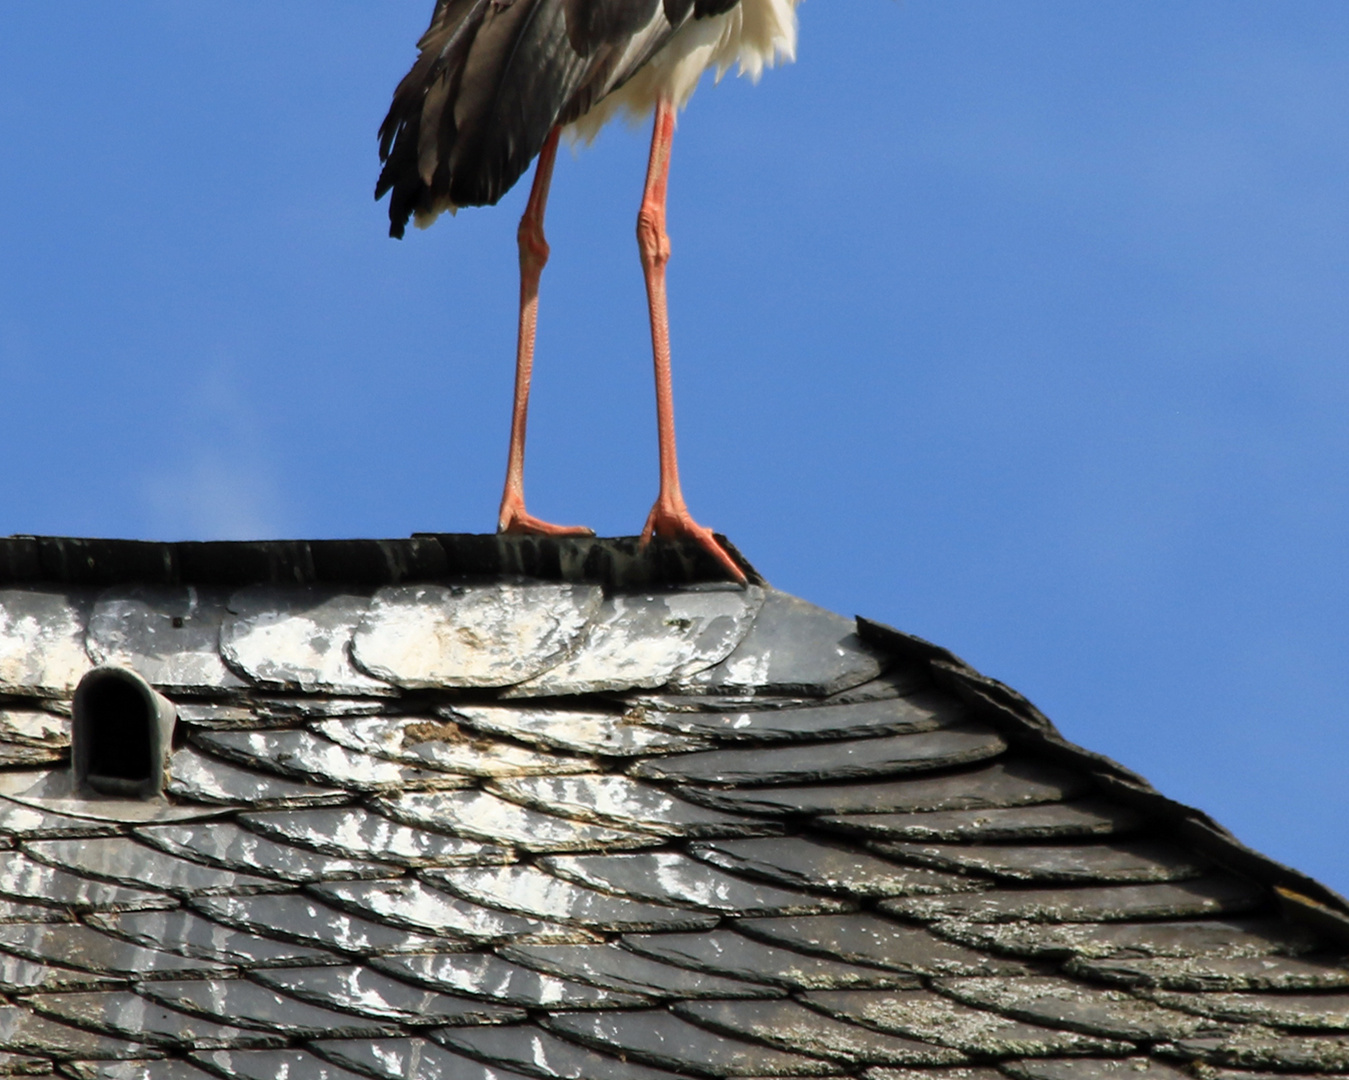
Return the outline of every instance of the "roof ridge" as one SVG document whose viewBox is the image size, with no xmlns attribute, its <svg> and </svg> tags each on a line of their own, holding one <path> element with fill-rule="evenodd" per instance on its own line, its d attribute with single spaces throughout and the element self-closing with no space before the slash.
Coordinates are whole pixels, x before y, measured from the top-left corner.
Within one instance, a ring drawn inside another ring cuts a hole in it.
<svg viewBox="0 0 1349 1080">
<path fill-rule="evenodd" d="M 655 538 L 645 545 L 639 537 L 560 537 L 490 534 L 417 533 L 408 538 L 227 541 L 157 541 L 17 535 L 0 539 L 0 586 L 43 583 L 95 586 L 126 584 L 198 585 L 311 584 L 336 583 L 371 586 L 459 579 L 493 579 L 514 576 L 555 582 L 599 584 L 609 589 L 638 589 L 728 581 L 724 570 L 699 543 Z M 729 540 L 718 533 L 717 539 L 755 585 L 766 582 Z"/>
</svg>

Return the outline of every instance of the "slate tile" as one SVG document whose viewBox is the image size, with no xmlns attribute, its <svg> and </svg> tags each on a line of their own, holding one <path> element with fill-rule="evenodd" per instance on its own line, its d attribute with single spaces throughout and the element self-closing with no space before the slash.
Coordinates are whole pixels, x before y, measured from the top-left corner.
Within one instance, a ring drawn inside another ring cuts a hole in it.
<svg viewBox="0 0 1349 1080">
<path fill-rule="evenodd" d="M 872 1066 L 860 1074 L 866 1080 L 1003 1080 L 1004 1074 L 997 1069 L 976 1067 L 952 1067 L 932 1069 L 917 1067 Z"/>
<path fill-rule="evenodd" d="M 52 1063 L 49 1059 L 33 1056 L 0 1052 L 0 1075 L 15 1076 L 50 1075 L 52 1071 Z"/>
<path fill-rule="evenodd" d="M 781 1049 L 834 1059 L 850 1064 L 890 1064 L 935 1065 L 960 1063 L 965 1060 L 963 1053 L 928 1043 L 881 1033 L 855 1024 L 837 1020 L 789 1000 L 768 1001 L 703 1001 L 677 1004 L 671 1008 L 675 1014 L 701 1026 L 729 1035 L 760 1041 Z"/>
<path fill-rule="evenodd" d="M 615 594 L 604 597 L 586 632 L 570 656 L 509 690 L 506 697 L 549 697 L 659 687 L 717 664 L 742 642 L 763 602 L 763 591 L 757 587 L 720 586 L 657 593 Z"/>
<path fill-rule="evenodd" d="M 1108 1038 L 1150 1042 L 1190 1037 L 1213 1028 L 1212 1022 L 1143 1000 L 1122 991 L 1093 987 L 1056 976 L 1009 978 L 956 978 L 935 980 L 933 988 L 969 1006 L 990 1010 L 1012 1018 Z"/>
<path fill-rule="evenodd" d="M 53 765 L 68 760 L 70 752 L 68 746 L 43 747 L 20 743 L 0 741 L 0 768 L 28 768 L 46 765 Z"/>
<path fill-rule="evenodd" d="M 707 928 L 716 925 L 718 917 L 687 909 L 640 901 L 595 890 L 560 879 L 531 866 L 516 865 L 490 868 L 466 868 L 423 871 L 429 880 L 468 900 L 535 918 L 615 933 L 637 930 L 677 930 Z"/>
<path fill-rule="evenodd" d="M 646 722 L 673 732 L 721 741 L 774 743 L 870 737 L 929 731 L 959 723 L 966 718 L 966 710 L 952 696 L 928 690 L 908 698 L 785 709 L 754 709 L 731 712 L 647 712 Z"/>
<path fill-rule="evenodd" d="M 824 704 L 849 704 L 861 702 L 886 700 L 914 693 L 932 687 L 931 674 L 926 663 L 906 663 L 902 662 L 886 669 L 880 676 L 868 682 L 828 696 Z"/>
<path fill-rule="evenodd" d="M 994 922 L 1018 920 L 1053 922 L 1078 922 L 1195 917 L 1200 915 L 1239 913 L 1262 906 L 1267 900 L 1262 890 L 1235 877 L 1215 876 L 1186 882 L 1070 888 L 996 889 L 979 893 L 948 896 L 901 898 L 881 901 L 881 909 L 898 916 L 922 920 L 955 919 Z"/>
<path fill-rule="evenodd" d="M 363 670 L 406 689 L 453 687 L 502 687 L 517 684 L 559 663 L 573 649 L 603 599 L 597 586 L 570 584 L 501 584 L 474 586 L 409 585 L 385 587 L 376 592 L 352 639 L 352 657 Z"/>
<path fill-rule="evenodd" d="M 86 650 L 96 663 L 121 665 L 135 671 L 158 689 L 195 692 L 241 688 L 247 684 L 225 666 L 219 651 L 219 628 L 226 614 L 224 594 L 191 586 L 132 585 L 109 588 L 97 596 L 87 625 Z"/>
<path fill-rule="evenodd" d="M 491 790 L 509 800 L 546 813 L 664 836 L 742 836 L 781 832 L 781 826 L 758 819 L 712 810 L 681 799 L 662 788 L 621 775 L 590 774 L 576 777 L 529 777 L 498 780 L 491 785 Z"/>
<path fill-rule="evenodd" d="M 237 766 L 200 752 L 189 746 L 176 750 L 170 760 L 170 771 L 167 789 L 170 794 L 197 802 L 247 806 L 255 808 L 325 805 L 348 801 L 352 796 L 346 791 L 293 780 Z"/>
<path fill-rule="evenodd" d="M 1321 941 L 1310 931 L 1279 919 L 1209 919 L 1192 921 L 1048 924 L 1023 922 L 994 923 L 938 922 L 929 927 L 935 934 L 974 948 L 1021 956 L 1059 959 L 1080 956 L 1088 959 L 1166 957 L 1299 955 L 1319 949 Z"/>
<path fill-rule="evenodd" d="M 690 788 L 686 796 L 703 804 L 733 812 L 773 815 L 881 814 L 997 808 L 1051 802 L 1073 798 L 1088 788 L 1085 776 L 1022 758 L 1010 758 L 962 771 L 876 782 L 725 790 Z"/>
<path fill-rule="evenodd" d="M 363 956 L 371 953 L 435 948 L 435 939 L 380 922 L 375 922 L 332 908 L 309 897 L 295 894 L 281 895 L 265 895 L 234 898 L 202 898 L 193 902 L 193 906 L 210 919 L 259 935 L 270 936 Z"/>
<path fill-rule="evenodd" d="M 729 839 L 697 843 L 690 846 L 691 855 L 715 866 L 791 885 L 867 897 L 884 897 L 976 891 L 990 887 L 991 883 L 980 878 L 941 872 L 898 864 L 855 849 L 800 836 L 784 838 Z"/>
<path fill-rule="evenodd" d="M 22 745 L 59 752 L 69 750 L 71 723 L 69 718 L 44 709 L 0 707 L 0 743 Z"/>
<path fill-rule="evenodd" d="M 779 988 L 675 966 L 641 956 L 612 944 L 583 944 L 579 945 L 509 945 L 498 947 L 497 952 L 504 958 L 538 971 L 604 988 L 641 994 L 660 999 L 745 998 L 780 997 L 785 992 Z"/>
<path fill-rule="evenodd" d="M 20 840 L 107 835 L 115 831 L 115 826 L 107 822 L 76 817 L 7 801 L 0 799 L 0 836 L 12 841 Z"/>
<path fill-rule="evenodd" d="M 471 1029 L 449 1029 L 436 1033 L 436 1038 L 450 1047 L 495 1066 L 501 1065 L 549 1080 L 678 1080 L 675 1074 L 594 1051 L 557 1037 L 533 1024 Z"/>
<path fill-rule="evenodd" d="M 1136 1057 L 1109 1059 L 1083 1057 L 1075 1058 L 1031 1060 L 1003 1063 L 1002 1069 L 1016 1080 L 1193 1080 L 1193 1074 L 1152 1058 Z"/>
<path fill-rule="evenodd" d="M 182 1058 L 162 1058 L 157 1060 L 100 1061 L 72 1061 L 61 1063 L 62 1074 L 74 1080 L 209 1080 L 212 1074 L 205 1072 Z"/>
<path fill-rule="evenodd" d="M 850 910 L 852 903 L 773 886 L 732 876 L 675 851 L 623 855 L 550 856 L 539 860 L 539 864 L 556 876 L 590 888 L 657 903 L 692 906 L 714 912 L 750 916 L 788 915 Z"/>
<path fill-rule="evenodd" d="M 276 726 L 288 726 L 274 717 L 262 714 L 247 705 L 210 702 L 177 702 L 179 724 L 214 730 L 243 730 Z"/>
<path fill-rule="evenodd" d="M 127 1037 L 156 1046 L 207 1049 L 238 1047 L 271 1047 L 280 1045 L 284 1039 L 279 1034 L 221 1024 L 171 1009 L 129 991 L 88 992 L 32 995 L 25 1002 L 44 1016 L 101 1034 Z M 144 1057 L 144 1052 L 128 1048 L 124 1053 L 77 1053 L 70 1056 L 89 1057 Z"/>
<path fill-rule="evenodd" d="M 446 718 L 488 735 L 503 736 L 551 749 L 612 757 L 630 757 L 704 749 L 707 744 L 702 740 L 691 738 L 645 723 L 642 714 L 534 707 L 522 703 L 516 707 L 464 705 L 445 706 L 441 712 Z"/>
<path fill-rule="evenodd" d="M 613 694 L 612 698 L 628 708 L 660 713 L 683 712 L 734 712 L 803 707 L 822 703 L 817 697 L 760 695 L 750 691 L 723 694 L 689 694 L 665 692 L 639 692 Z"/>
<path fill-rule="evenodd" d="M 461 778 L 404 765 L 350 750 L 307 730 L 291 729 L 270 731 L 193 732 L 192 739 L 200 748 L 247 768 L 253 768 L 335 787 L 363 791 L 397 790 L 410 787 L 447 786 L 468 782 Z"/>
<path fill-rule="evenodd" d="M 635 777 L 703 784 L 780 784 L 851 779 L 952 767 L 999 755 L 1007 745 L 995 731 L 982 725 L 970 724 L 923 733 L 754 749 L 723 749 L 676 755 L 641 762 L 630 770 Z"/>
<path fill-rule="evenodd" d="M 131 838 L 118 836 L 101 838 L 34 841 L 25 843 L 22 848 L 34 860 L 78 874 L 128 887 L 140 885 L 182 897 L 225 893 L 238 894 L 274 890 L 280 887 L 275 881 L 248 874 L 210 867 L 158 851 Z"/>
<path fill-rule="evenodd" d="M 482 841 L 508 844 L 529 852 L 555 852 L 651 846 L 662 841 L 652 834 L 611 828 L 558 817 L 523 807 L 482 791 L 457 791 L 453 792 L 407 792 L 373 800 L 374 808 L 406 824 L 440 830 Z"/>
<path fill-rule="evenodd" d="M 420 1037 L 370 1040 L 327 1040 L 313 1043 L 310 1048 L 333 1062 L 351 1067 L 363 1075 L 391 1080 L 524 1080 L 519 1074 L 507 1070 L 490 1068 L 468 1060 Z"/>
<path fill-rule="evenodd" d="M 402 824 L 360 807 L 349 807 L 246 813 L 239 816 L 240 823 L 252 831 L 279 841 L 287 841 L 338 858 L 353 860 L 381 860 L 407 867 L 438 865 L 471 865 L 501 863 L 513 857 L 510 850 L 500 846 Z"/>
<path fill-rule="evenodd" d="M 119 986 L 127 981 L 126 977 L 113 976 L 75 969 L 54 964 L 37 962 L 6 953 L 0 953 L 0 992 L 13 995 L 39 991 L 51 991 L 103 989 Z"/>
<path fill-rule="evenodd" d="M 84 648 L 86 618 L 91 606 L 91 597 L 81 592 L 40 589 L 0 589 L 0 693 L 69 698 L 80 678 L 93 666 Z"/>
<path fill-rule="evenodd" d="M 327 1008 L 333 1008 L 380 1020 L 387 1020 L 414 1027 L 439 1025 L 494 1024 L 522 1021 L 526 1014 L 519 1009 L 416 987 L 363 966 L 291 968 L 256 971 L 251 976 L 264 985 L 296 998 Z"/>
<path fill-rule="evenodd" d="M 1154 990 L 1143 990 L 1142 994 L 1161 1005 L 1198 1016 L 1224 1021 L 1257 1023 L 1270 1027 L 1332 1031 L 1349 1031 L 1349 994 L 1322 993 L 1308 994 L 1286 993 L 1233 993 L 1227 992 L 1191 993 Z"/>
<path fill-rule="evenodd" d="M 80 923 L 0 927 L 0 949 L 33 961 L 63 965 L 107 976 L 144 979 L 176 978 L 227 973 L 231 969 L 207 959 L 192 959 L 143 944 L 134 944 Z"/>
<path fill-rule="evenodd" d="M 149 1058 L 157 1056 L 158 1051 L 139 1043 L 109 1037 L 47 1018 L 22 1005 L 0 1004 L 0 1050 L 13 1054 L 37 1053 L 49 1058 L 64 1059 L 108 1059 Z"/>
<path fill-rule="evenodd" d="M 219 816 L 221 812 L 218 808 L 183 805 L 161 800 L 140 800 L 76 790 L 71 769 L 61 768 L 42 770 L 0 770 L 0 799 L 42 811 L 85 819 L 92 822 L 133 824 L 166 821 L 203 819 Z"/>
<path fill-rule="evenodd" d="M 389 864 L 338 857 L 274 841 L 231 822 L 214 822 L 209 824 L 164 825 L 134 830 L 137 838 L 163 851 L 239 873 L 251 872 L 288 882 L 303 883 L 333 879 L 395 877 L 400 869 Z"/>
<path fill-rule="evenodd" d="M 1174 1046 L 1178 1055 L 1187 1058 L 1199 1058 L 1210 1064 L 1223 1064 L 1248 1068 L 1266 1068 L 1284 1072 L 1299 1071 L 1349 1073 L 1349 1037 L 1295 1036 L 1254 1025 L 1247 1025 L 1219 1038 L 1200 1038 L 1178 1041 Z"/>
<path fill-rule="evenodd" d="M 935 937 L 922 928 L 895 922 L 870 913 L 861 912 L 851 914 L 738 920 L 735 929 L 757 940 L 804 952 L 906 973 L 926 975 L 982 975 L 1027 973 L 1028 969 L 1021 963 L 987 955 Z"/>
<path fill-rule="evenodd" d="M 291 1038 L 338 1038 L 377 1037 L 398 1033 L 395 1025 L 308 1004 L 246 979 L 236 978 L 145 983 L 138 988 L 141 993 L 166 1007 L 211 1020 L 224 1021 Z"/>
<path fill-rule="evenodd" d="M 1319 1080 L 1321 1074 L 1277 1072 L 1266 1071 L 1232 1070 L 1217 1068 L 1210 1065 L 1204 1065 L 1203 1070 L 1209 1080 Z"/>
<path fill-rule="evenodd" d="M 1349 988 L 1349 964 L 1310 957 L 1299 959 L 1276 956 L 1234 957 L 1210 956 L 1190 958 L 1116 958 L 1099 960 L 1073 959 L 1066 966 L 1066 970 L 1081 977 L 1121 985 L 1193 991 L 1279 991 L 1332 990 Z"/>
<path fill-rule="evenodd" d="M 312 693 L 325 691 L 352 695 L 393 693 L 388 683 L 354 667 L 348 651 L 354 630 L 369 606 L 369 598 L 325 586 L 294 587 L 259 585 L 238 590 L 228 599 L 229 614 L 220 629 L 220 651 L 226 663 L 249 680 L 263 685 Z"/>
<path fill-rule="evenodd" d="M 448 939 L 477 944 L 526 938 L 537 940 L 576 940 L 577 932 L 543 921 L 491 909 L 431 887 L 415 879 L 406 878 L 393 881 L 367 882 L 334 882 L 312 886 L 312 892 L 339 907 L 414 930 L 432 933 Z"/>
<path fill-rule="evenodd" d="M 0 895 L 54 907 L 78 911 L 107 910 L 137 910 L 174 907 L 178 902 L 164 893 L 113 885 L 88 879 L 73 873 L 37 862 L 18 852 L 9 852 L 0 861 Z"/>
<path fill-rule="evenodd" d="M 727 929 L 702 933 L 630 934 L 621 939 L 622 946 L 638 954 L 675 965 L 749 981 L 760 981 L 793 990 L 856 987 L 874 988 L 918 985 L 917 979 L 907 975 L 854 964 L 757 942 Z"/>
<path fill-rule="evenodd" d="M 321 721 L 313 726 L 316 731 L 342 746 L 375 756 L 463 776 L 484 777 L 538 775 L 562 775 L 592 770 L 596 765 L 590 758 L 531 749 L 495 738 L 486 738 L 464 730 L 451 720 L 413 716 L 393 717 L 379 716 Z"/>
<path fill-rule="evenodd" d="M 748 634 L 723 662 L 676 682 L 674 689 L 686 692 L 723 693 L 744 692 L 794 694 L 822 697 L 856 687 L 879 676 L 882 666 L 881 654 L 856 636 L 856 623 L 777 590 L 767 588 L 761 608 Z"/>
<path fill-rule="evenodd" d="M 293 692 L 288 694 L 255 692 L 249 697 L 257 713 L 276 719 L 279 723 L 272 726 L 293 727 L 300 721 L 311 723 L 319 722 L 332 718 L 355 719 L 377 716 L 400 707 L 397 698 L 365 697 L 345 697 L 328 694 L 318 695 Z"/>
<path fill-rule="evenodd" d="M 303 1050 L 288 1049 L 284 1050 L 226 1050 L 208 1051 L 193 1056 L 214 1072 L 231 1080 L 363 1080 L 363 1076 L 321 1059 Z"/>
<path fill-rule="evenodd" d="M 820 819 L 820 824 L 826 827 L 883 840 L 986 842 L 1031 841 L 1126 834 L 1137 829 L 1142 821 L 1137 814 L 1125 807 L 1098 800 L 1082 800 L 1074 802 L 1038 804 L 1031 806 L 903 814 L 864 814 L 830 815 Z"/>
<path fill-rule="evenodd" d="M 843 1070 L 836 1063 L 714 1033 L 659 1009 L 622 1012 L 552 1014 L 542 1021 L 548 1028 L 588 1046 L 659 1067 L 717 1077 L 748 1076 L 788 1077 L 837 1075 Z"/>
<path fill-rule="evenodd" d="M 70 917 L 70 912 L 61 908 L 43 905 L 0 899 L 0 926 L 19 923 L 46 923 L 67 921 Z"/>
<path fill-rule="evenodd" d="M 833 1016 L 871 1026 L 879 1030 L 942 1045 L 968 1053 L 997 1058 L 1075 1054 L 1125 1054 L 1133 1050 L 1132 1044 L 1027 1023 L 965 1006 L 927 990 L 841 991 L 813 991 L 803 995 L 804 1002 Z"/>
<path fill-rule="evenodd" d="M 454 994 L 462 994 L 524 1008 L 604 1009 L 628 1007 L 647 1003 L 647 997 L 629 992 L 619 992 L 560 978 L 515 964 L 489 953 L 419 953 L 405 955 L 377 957 L 370 962 L 372 966 L 397 978 Z"/>
<path fill-rule="evenodd" d="M 89 923 L 116 936 L 140 945 L 172 951 L 187 957 L 218 961 L 223 964 L 250 969 L 280 965 L 336 963 L 338 958 L 324 950 L 267 937 L 223 925 L 186 910 L 178 910 L 94 915 L 89 917 Z"/>
<path fill-rule="evenodd" d="M 951 871 L 981 873 L 1006 880 L 1041 882 L 1172 882 L 1200 877 L 1206 870 L 1204 862 L 1173 845 L 1155 841 L 1123 841 L 1114 843 L 1001 845 L 985 844 L 925 844 L 909 842 L 893 842 L 875 845 L 875 849 L 890 857 Z"/>
</svg>

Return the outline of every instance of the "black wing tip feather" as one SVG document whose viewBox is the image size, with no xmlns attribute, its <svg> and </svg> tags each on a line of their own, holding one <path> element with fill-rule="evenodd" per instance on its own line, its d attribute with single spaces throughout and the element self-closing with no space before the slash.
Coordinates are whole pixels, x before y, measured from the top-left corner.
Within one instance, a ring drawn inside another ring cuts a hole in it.
<svg viewBox="0 0 1349 1080">
<path fill-rule="evenodd" d="M 403 239 L 408 221 L 412 214 L 415 200 L 406 196 L 407 183 L 405 179 L 401 184 L 393 161 L 387 160 L 374 187 L 374 198 L 377 202 L 389 193 L 389 217 L 390 223 L 389 236 L 396 239 Z"/>
</svg>

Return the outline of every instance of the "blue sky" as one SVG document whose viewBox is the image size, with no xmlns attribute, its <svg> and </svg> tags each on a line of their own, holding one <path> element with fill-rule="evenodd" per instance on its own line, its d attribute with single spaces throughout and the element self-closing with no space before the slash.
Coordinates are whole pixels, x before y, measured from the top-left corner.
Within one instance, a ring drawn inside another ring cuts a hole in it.
<svg viewBox="0 0 1349 1080">
<path fill-rule="evenodd" d="M 699 90 L 676 136 L 670 212 L 676 399 L 686 491 L 696 516 L 730 535 L 775 584 L 842 612 L 864 614 L 936 640 L 1034 699 L 1072 738 L 1143 772 L 1169 795 L 1205 808 L 1250 844 L 1349 890 L 1349 99 L 1349 6 L 1333 1 L 807 0 L 797 65 Z M 432 5 L 418 2 L 81 2 L 6 6 L 0 16 L 0 378 L 8 408 L 0 434 L 0 532 L 164 538 L 399 536 L 422 530 L 485 531 L 493 527 L 505 454 L 516 297 L 514 232 L 525 190 L 394 243 L 374 201 L 375 130 Z M 653 408 L 642 286 L 632 233 L 648 133 L 613 127 L 579 157 L 563 152 L 553 191 L 527 483 L 533 512 L 619 535 L 638 530 L 656 490 Z"/>
</svg>

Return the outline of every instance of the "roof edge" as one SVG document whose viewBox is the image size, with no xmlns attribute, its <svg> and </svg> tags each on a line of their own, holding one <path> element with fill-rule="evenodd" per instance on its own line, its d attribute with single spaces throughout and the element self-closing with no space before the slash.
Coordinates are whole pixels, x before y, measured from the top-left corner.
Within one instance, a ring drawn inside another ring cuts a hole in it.
<svg viewBox="0 0 1349 1080">
<path fill-rule="evenodd" d="M 1003 683 L 982 674 L 944 648 L 881 623 L 858 617 L 858 636 L 910 662 L 926 665 L 935 684 L 959 697 L 975 715 L 994 726 L 1009 742 L 1035 751 L 1046 759 L 1084 771 L 1103 792 L 1149 817 L 1170 824 L 1184 841 L 1225 868 L 1272 889 L 1285 915 L 1349 945 L 1349 900 L 1302 872 L 1249 848 L 1204 812 L 1164 796 L 1143 777 L 1110 758 L 1088 750 L 1064 738 L 1053 723 L 1025 697 Z"/>
<path fill-rule="evenodd" d="M 725 571 L 697 542 L 656 538 L 644 545 L 638 537 L 552 537 L 521 535 L 418 533 L 406 539 L 351 539 L 170 542 L 18 535 L 0 539 L 0 586 L 49 584 L 98 587 L 128 584 L 242 586 L 264 584 L 341 584 L 377 587 L 385 585 L 452 580 L 526 578 L 553 582 L 598 584 L 610 589 L 642 589 L 729 581 Z M 754 585 L 766 582 L 729 540 L 716 537 Z"/>
</svg>

